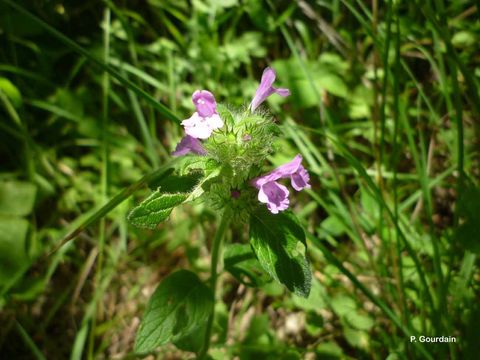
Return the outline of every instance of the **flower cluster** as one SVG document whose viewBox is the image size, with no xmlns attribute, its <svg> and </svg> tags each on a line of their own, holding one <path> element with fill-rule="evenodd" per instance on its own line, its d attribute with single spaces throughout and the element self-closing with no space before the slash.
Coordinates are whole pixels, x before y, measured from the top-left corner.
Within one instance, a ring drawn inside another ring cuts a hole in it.
<svg viewBox="0 0 480 360">
<path fill-rule="evenodd" d="M 240 189 L 245 179 L 252 179 L 248 183 L 258 190 L 258 201 L 265 204 L 270 211 L 275 214 L 288 208 L 289 204 L 289 193 L 288 188 L 277 181 L 283 178 L 290 178 L 292 187 L 297 191 L 310 187 L 308 171 L 302 166 L 302 156 L 298 155 L 291 161 L 262 176 L 257 176 L 260 172 L 260 165 L 271 152 L 271 143 L 274 136 L 273 122 L 265 115 L 255 111 L 270 95 L 275 93 L 284 97 L 289 96 L 291 92 L 287 89 L 272 87 L 276 77 L 275 71 L 268 66 L 263 72 L 260 84 L 247 110 L 240 114 L 235 114 L 225 109 L 217 111 L 217 105 L 214 95 L 206 90 L 196 90 L 191 97 L 197 111 L 189 119 L 182 121 L 186 136 L 180 141 L 172 155 L 181 156 L 189 153 L 202 156 L 207 155 L 214 160 L 224 165 L 225 171 L 230 174 L 230 183 L 226 188 L 225 193 L 233 200 L 243 199 L 245 191 Z M 202 140 L 206 141 L 203 145 Z"/>
</svg>

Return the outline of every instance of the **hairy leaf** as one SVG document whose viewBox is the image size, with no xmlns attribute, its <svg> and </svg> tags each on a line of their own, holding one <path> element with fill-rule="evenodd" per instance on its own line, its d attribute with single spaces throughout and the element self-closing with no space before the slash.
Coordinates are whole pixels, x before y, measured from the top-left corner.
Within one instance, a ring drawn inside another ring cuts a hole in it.
<svg viewBox="0 0 480 360">
<path fill-rule="evenodd" d="M 128 220 L 132 225 L 143 228 L 154 229 L 158 224 L 166 219 L 170 214 L 174 207 L 178 206 L 186 200 L 189 194 L 184 193 L 177 193 L 173 194 L 160 192 L 160 188 L 155 191 L 149 197 L 132 210 L 128 216 Z"/>
<path fill-rule="evenodd" d="M 264 269 L 274 278 L 286 286 L 289 290 L 302 297 L 308 297 L 310 291 L 312 278 L 308 259 L 306 257 L 306 247 L 305 234 L 303 229 L 299 224 L 295 216 L 290 212 L 285 212 L 273 215 L 264 208 L 260 208 L 256 212 L 252 214 L 250 222 L 250 242 L 257 257 Z"/>
<path fill-rule="evenodd" d="M 153 191 L 160 186 L 163 192 L 174 193 L 188 193 L 194 190 L 195 186 L 198 184 L 202 177 L 202 174 L 198 172 L 185 175 L 181 176 L 181 175 L 172 174 L 153 183 L 148 184 Z"/>
<path fill-rule="evenodd" d="M 241 283 L 247 286 L 258 287 L 263 285 L 269 281 L 269 277 L 263 270 L 251 248 L 248 244 L 232 244 L 225 247 L 224 258 L 224 263 L 225 269 L 229 272 Z"/>
<path fill-rule="evenodd" d="M 177 341 L 187 336 L 204 324 L 213 308 L 213 296 L 211 290 L 204 284 L 200 280 L 194 273 L 186 270 L 181 270 L 172 274 L 162 281 L 151 297 L 135 341 L 135 351 L 139 353 L 151 352 L 156 348 L 169 342 Z"/>
</svg>

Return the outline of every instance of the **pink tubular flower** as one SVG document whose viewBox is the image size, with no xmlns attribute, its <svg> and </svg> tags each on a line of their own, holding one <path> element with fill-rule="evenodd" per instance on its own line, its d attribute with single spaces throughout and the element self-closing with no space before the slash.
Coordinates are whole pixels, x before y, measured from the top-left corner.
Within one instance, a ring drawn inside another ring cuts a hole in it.
<svg viewBox="0 0 480 360">
<path fill-rule="evenodd" d="M 186 134 L 194 138 L 203 139 L 207 139 L 215 129 L 223 127 L 224 123 L 216 111 L 216 102 L 213 94 L 206 90 L 197 90 L 192 94 L 192 99 L 197 111 L 188 119 L 184 120 L 181 124 L 184 126 Z"/>
<path fill-rule="evenodd" d="M 289 197 L 288 199 L 289 192 L 286 186 L 280 184 L 275 181 L 270 181 L 261 186 L 259 191 L 258 198 L 259 201 L 266 204 L 268 209 L 274 214 L 276 214 L 280 211 L 287 209 L 289 205 Z"/>
<path fill-rule="evenodd" d="M 174 156 L 181 156 L 185 155 L 189 153 L 192 153 L 200 155 L 204 155 L 207 153 L 206 152 L 201 143 L 198 139 L 193 137 L 189 135 L 185 135 L 177 145 L 175 151 L 171 153 Z"/>
<path fill-rule="evenodd" d="M 249 106 L 249 110 L 253 111 L 263 102 L 265 101 L 267 97 L 274 93 L 276 93 L 281 96 L 284 97 L 291 95 L 289 89 L 281 88 L 274 88 L 272 85 L 275 80 L 276 76 L 275 72 L 272 68 L 268 67 L 263 72 L 260 84 L 256 91 L 255 95 L 252 101 Z"/>
<path fill-rule="evenodd" d="M 297 191 L 299 191 L 305 188 L 310 188 L 309 181 L 310 180 L 308 172 L 301 164 L 302 160 L 302 156 L 298 153 L 293 160 L 277 168 L 271 172 L 263 176 L 255 178 L 250 183 L 258 189 L 259 189 L 258 200 L 263 203 L 267 204 L 267 208 L 273 213 L 275 214 L 288 208 L 289 204 L 289 200 L 288 198 L 289 192 L 287 188 L 277 182 L 278 179 L 285 178 L 290 178 L 292 187 Z"/>
</svg>

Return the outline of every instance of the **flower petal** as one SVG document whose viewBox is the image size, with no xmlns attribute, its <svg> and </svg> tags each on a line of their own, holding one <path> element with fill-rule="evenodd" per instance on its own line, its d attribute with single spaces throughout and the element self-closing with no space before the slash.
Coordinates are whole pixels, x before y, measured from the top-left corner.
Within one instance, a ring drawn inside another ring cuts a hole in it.
<svg viewBox="0 0 480 360">
<path fill-rule="evenodd" d="M 213 131 L 214 130 L 223 127 L 224 123 L 223 121 L 218 114 L 213 114 L 213 115 L 207 118 L 206 120 Z"/>
<path fill-rule="evenodd" d="M 276 78 L 276 73 L 272 68 L 268 67 L 266 68 L 265 68 L 262 74 L 261 82 L 260 87 L 264 86 L 262 87 L 270 88 L 273 84 Z"/>
<path fill-rule="evenodd" d="M 289 177 L 293 174 L 297 172 L 300 166 L 303 159 L 301 155 L 297 154 L 293 160 L 287 163 L 282 165 L 275 169 L 271 172 L 263 176 L 255 178 L 251 182 L 252 185 L 258 188 L 264 184 L 268 182 L 275 181 L 281 178 Z"/>
<path fill-rule="evenodd" d="M 211 134 L 213 130 L 209 124 L 206 118 L 202 117 L 196 112 L 188 119 L 181 122 L 182 125 L 184 126 L 186 134 L 199 139 L 207 139 Z"/>
<path fill-rule="evenodd" d="M 210 92 L 206 90 L 196 90 L 192 96 L 192 100 L 195 106 L 197 111 L 201 117 L 209 117 L 213 115 L 216 111 L 216 103 L 214 95 Z"/>
<path fill-rule="evenodd" d="M 287 96 L 291 95 L 291 93 L 289 89 L 283 88 L 277 88 L 273 90 L 275 91 L 274 92 L 279 95 L 283 97 L 287 97 Z"/>
<path fill-rule="evenodd" d="M 277 174 L 281 177 L 288 177 L 294 173 L 297 172 L 300 166 L 303 159 L 301 155 L 297 154 L 291 161 L 276 168 L 272 173 L 276 173 Z"/>
<path fill-rule="evenodd" d="M 275 71 L 272 68 L 268 67 L 263 72 L 260 84 L 256 91 L 255 95 L 249 107 L 251 111 L 255 111 L 255 110 L 261 103 L 265 101 L 267 97 L 274 93 L 276 93 L 282 96 L 286 96 L 290 95 L 290 90 L 282 88 L 280 89 L 276 89 L 272 86 L 274 81 L 275 81 L 276 75 Z"/>
<path fill-rule="evenodd" d="M 267 208 L 273 213 L 275 214 L 288 208 L 289 204 L 289 200 L 288 198 L 289 192 L 287 187 L 276 182 L 272 181 L 262 185 L 259 191 L 258 198 L 259 201 L 267 204 Z"/>
<path fill-rule="evenodd" d="M 305 188 L 309 188 L 311 187 L 309 183 L 310 178 L 308 173 L 306 169 L 302 166 L 300 166 L 297 172 L 291 175 L 291 184 L 293 188 L 297 191 L 300 191 Z"/>
<path fill-rule="evenodd" d="M 185 155 L 189 153 L 192 153 L 200 155 L 204 155 L 207 153 L 206 152 L 201 143 L 198 139 L 193 137 L 189 135 L 185 135 L 177 145 L 175 151 L 171 153 L 174 156 L 181 156 Z"/>
</svg>

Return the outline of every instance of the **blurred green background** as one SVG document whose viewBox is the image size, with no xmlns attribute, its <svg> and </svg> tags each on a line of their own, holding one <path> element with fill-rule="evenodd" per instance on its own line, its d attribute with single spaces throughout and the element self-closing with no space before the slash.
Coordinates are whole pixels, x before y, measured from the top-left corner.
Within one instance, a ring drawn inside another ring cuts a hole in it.
<svg viewBox="0 0 480 360">
<path fill-rule="evenodd" d="M 115 194 L 166 162 L 184 132 L 178 122 L 192 114 L 191 93 L 198 88 L 212 91 L 219 102 L 240 106 L 249 104 L 264 68 L 271 65 L 277 72 L 277 86 L 288 87 L 293 94 L 287 98 L 272 96 L 267 102 L 283 133 L 271 163 L 277 166 L 301 152 L 312 179 L 312 189 L 295 195 L 291 206 L 308 230 L 309 254 L 315 279 L 310 297 L 306 301 L 257 275 L 252 264 L 242 264 L 252 279 L 241 284 L 230 274 L 223 275 L 223 302 L 218 307 L 211 355 L 216 359 L 475 359 L 480 341 L 479 269 L 480 233 L 479 142 L 480 136 L 480 20 L 479 1 L 378 1 L 346 0 L 314 1 L 207 0 L 69 1 L 45 0 L 0 1 L 0 359 L 131 359 L 135 333 L 149 297 L 160 280 L 176 269 L 187 268 L 208 276 L 209 248 L 217 223 L 216 213 L 202 204 L 180 208 L 155 231 L 141 231 L 126 224 L 126 213 L 149 192 L 145 187 L 64 246 L 61 239 Z M 413 347 L 405 333 L 429 336 L 456 336 L 457 343 L 424 344 L 424 353 Z M 159 359 L 189 359 L 193 354 L 170 345 L 148 356 Z M 230 235 L 230 243 L 248 244 L 246 228 L 237 224 Z M 240 269 L 227 268 L 233 275 Z"/>
</svg>

